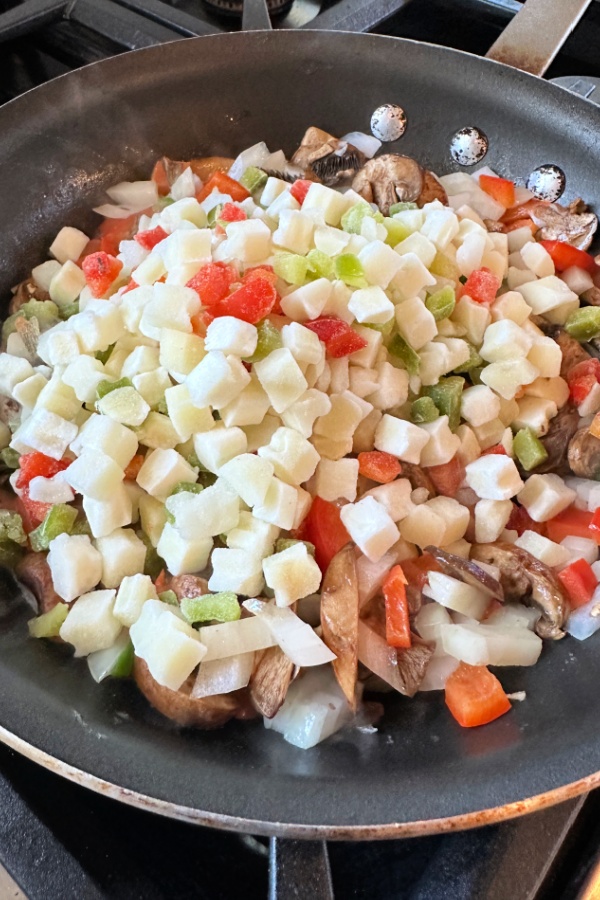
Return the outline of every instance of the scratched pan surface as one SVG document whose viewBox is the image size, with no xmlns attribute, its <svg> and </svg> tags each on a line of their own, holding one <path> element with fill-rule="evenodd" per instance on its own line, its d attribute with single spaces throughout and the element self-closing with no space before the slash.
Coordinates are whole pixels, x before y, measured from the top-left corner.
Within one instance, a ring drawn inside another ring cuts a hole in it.
<svg viewBox="0 0 600 900">
<path fill-rule="evenodd" d="M 169 814 L 226 828 L 301 836 L 381 837 L 469 826 L 517 814 L 566 797 L 600 782 L 600 640 L 566 640 L 545 648 L 539 666 L 502 673 L 508 690 L 525 690 L 528 697 L 507 715 L 484 729 L 460 730 L 445 709 L 440 694 L 388 699 L 386 717 L 375 735 L 352 729 L 307 752 L 295 749 L 259 724 L 233 724 L 211 733 L 176 730 L 151 710 L 131 683 L 93 683 L 84 662 L 73 660 L 65 648 L 26 639 L 26 623 L 31 613 L 8 580 L 0 586 L 0 738 L 23 753 L 86 785 Z M 488 165 L 520 181 L 542 163 L 557 163 L 567 173 L 567 200 L 580 195 L 598 208 L 600 185 L 600 110 L 558 88 L 504 66 L 454 51 L 387 37 L 309 32 L 254 33 L 194 39 L 128 54 L 79 70 L 29 93 L 0 109 L 0 291 L 2 296 L 40 260 L 56 231 L 65 223 L 91 229 L 94 220 L 86 210 L 99 201 L 103 188 L 125 177 L 147 176 L 155 158 L 163 154 L 177 158 L 216 153 L 230 155 L 259 140 L 292 152 L 307 126 L 314 123 L 334 133 L 369 129 L 370 113 L 383 102 L 399 103 L 408 115 L 408 132 L 391 149 L 414 156 L 440 174 L 458 169 L 447 152 L 454 131 L 473 124 L 489 135 Z"/>
</svg>

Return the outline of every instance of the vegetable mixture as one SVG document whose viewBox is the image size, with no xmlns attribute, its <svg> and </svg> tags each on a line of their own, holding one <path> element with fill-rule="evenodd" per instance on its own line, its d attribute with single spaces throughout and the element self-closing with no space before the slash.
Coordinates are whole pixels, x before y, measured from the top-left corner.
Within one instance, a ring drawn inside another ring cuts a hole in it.
<svg viewBox="0 0 600 900">
<path fill-rule="evenodd" d="M 180 724 L 216 728 L 230 719 L 256 717 L 299 747 L 311 747 L 351 721 L 370 691 L 444 691 L 448 711 L 463 727 L 485 725 L 511 709 L 498 667 L 535 665 L 545 640 L 588 638 L 600 628 L 600 361 L 593 355 L 600 336 L 600 269 L 588 249 L 598 221 L 579 199 L 567 207 L 542 201 L 489 169 L 438 177 L 408 157 L 379 152 L 380 142 L 357 132 L 340 139 L 311 127 L 291 160 L 259 143 L 235 159 L 159 160 L 150 179 L 113 186 L 95 237 L 67 225 L 55 237 L 46 260 L 15 291 L 3 329 L 0 359 L 0 453 L 5 483 L 0 500 L 0 558 L 36 596 L 40 613 L 28 623 L 32 637 L 67 642 L 96 679 L 132 676 L 153 706 Z"/>
</svg>

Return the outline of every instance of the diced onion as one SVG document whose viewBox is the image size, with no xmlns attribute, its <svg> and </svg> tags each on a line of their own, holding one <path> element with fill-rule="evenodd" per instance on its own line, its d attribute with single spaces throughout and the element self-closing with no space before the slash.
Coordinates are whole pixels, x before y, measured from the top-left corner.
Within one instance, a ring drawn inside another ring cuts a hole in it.
<svg viewBox="0 0 600 900">
<path fill-rule="evenodd" d="M 382 145 L 381 141 L 374 137 L 361 132 L 356 131 L 345 134 L 340 141 L 349 143 L 362 153 L 368 158 L 372 158 Z"/>
<path fill-rule="evenodd" d="M 281 733 L 287 742 L 302 749 L 311 748 L 337 731 L 352 719 L 352 712 L 330 666 L 320 666 L 306 671 L 291 684 L 284 703 L 272 719 L 264 719 L 265 727 Z"/>
<path fill-rule="evenodd" d="M 304 622 L 289 608 L 278 607 L 273 604 L 257 600 L 248 600 L 243 603 L 244 607 L 253 613 L 261 620 L 265 622 L 280 647 L 292 662 L 301 667 L 308 667 L 317 666 L 332 661 L 336 657 L 309 625 Z"/>
<path fill-rule="evenodd" d="M 135 210 L 126 206 L 119 206 L 112 204 L 104 204 L 94 208 L 93 211 L 99 215 L 104 217 L 117 219 L 122 218 L 126 218 L 134 214 Z"/>
<path fill-rule="evenodd" d="M 442 646 L 447 654 L 471 665 L 522 666 L 534 665 L 538 660 L 542 647 L 542 641 L 538 636 L 526 628 L 487 626 L 474 622 L 470 624 L 441 625 L 440 629 Z"/>
<path fill-rule="evenodd" d="M 196 192 L 201 185 L 200 179 L 196 177 L 189 166 L 177 177 L 171 188 L 170 194 L 175 201 L 187 198 L 194 197 Z"/>
<path fill-rule="evenodd" d="M 196 699 L 229 693 L 247 686 L 252 672 L 255 655 L 252 651 L 231 657 L 205 662 L 201 662 L 196 680 L 191 692 L 191 698 Z"/>
<path fill-rule="evenodd" d="M 277 642 L 272 635 L 270 630 L 262 618 L 254 617 L 202 627 L 198 630 L 200 640 L 207 650 L 204 660 L 208 661 L 225 658 L 274 646 Z"/>
<path fill-rule="evenodd" d="M 231 178 L 238 180 L 242 177 L 247 168 L 252 167 L 263 168 L 271 155 L 267 146 L 264 142 L 260 142 L 241 152 L 235 160 L 230 168 L 228 173 Z"/>
<path fill-rule="evenodd" d="M 129 208 L 134 212 L 138 212 L 153 206 L 158 201 L 158 192 L 156 183 L 150 180 L 148 181 L 122 182 L 110 188 L 106 191 L 111 200 L 120 206 Z"/>
<path fill-rule="evenodd" d="M 428 665 L 423 679 L 418 690 L 423 691 L 442 690 L 445 686 L 448 677 L 455 671 L 459 664 L 457 659 L 447 655 L 433 656 Z"/>
<path fill-rule="evenodd" d="M 595 591 L 591 599 L 585 604 L 575 609 L 570 613 L 565 626 L 565 631 L 578 640 L 585 640 L 600 629 L 600 585 Z"/>
<path fill-rule="evenodd" d="M 90 673 L 96 682 L 99 683 L 111 674 L 119 658 L 127 648 L 130 642 L 129 634 L 127 630 L 123 629 L 116 641 L 112 646 L 106 649 L 93 652 L 87 656 L 87 662 Z"/>
</svg>

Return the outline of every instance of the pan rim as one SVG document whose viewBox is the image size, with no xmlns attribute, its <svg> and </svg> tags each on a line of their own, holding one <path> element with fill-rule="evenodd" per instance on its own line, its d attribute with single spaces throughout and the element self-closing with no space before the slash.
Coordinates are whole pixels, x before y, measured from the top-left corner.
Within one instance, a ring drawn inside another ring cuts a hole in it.
<svg viewBox="0 0 600 900">
<path fill-rule="evenodd" d="M 411 838 L 466 830 L 503 822 L 546 809 L 584 794 L 600 786 L 600 770 L 578 780 L 536 795 L 499 806 L 443 818 L 424 819 L 407 822 L 393 822 L 381 825 L 314 825 L 295 823 L 269 822 L 207 811 L 163 800 L 117 784 L 82 770 L 36 747 L 0 725 L 0 742 L 31 761 L 81 787 L 138 809 L 189 824 L 213 828 L 218 830 L 263 836 L 307 840 L 378 840 Z"/>
</svg>

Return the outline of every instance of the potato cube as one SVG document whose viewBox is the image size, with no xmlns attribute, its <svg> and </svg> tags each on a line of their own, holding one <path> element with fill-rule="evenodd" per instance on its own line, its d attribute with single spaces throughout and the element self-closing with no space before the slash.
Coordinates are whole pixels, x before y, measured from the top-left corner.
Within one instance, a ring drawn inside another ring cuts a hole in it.
<svg viewBox="0 0 600 900">
<path fill-rule="evenodd" d="M 543 315 L 567 304 L 578 303 L 578 298 L 561 279 L 554 275 L 550 275 L 528 283 L 520 285 L 519 290 L 535 315 Z"/>
<path fill-rule="evenodd" d="M 383 342 L 382 334 L 378 331 L 364 326 L 356 325 L 354 329 L 358 335 L 367 341 L 367 345 L 350 356 L 349 361 L 352 365 L 356 365 L 365 368 L 373 368 L 378 358 Z"/>
<path fill-rule="evenodd" d="M 485 332 L 491 321 L 491 313 L 485 305 L 477 303 L 467 296 L 463 296 L 458 302 L 452 315 L 452 320 L 466 329 L 466 339 L 472 343 L 478 346 L 483 342 Z"/>
<path fill-rule="evenodd" d="M 460 447 L 460 438 L 451 431 L 448 422 L 448 416 L 440 416 L 432 422 L 419 426 L 424 433 L 429 435 L 429 440 L 421 451 L 420 464 L 424 466 L 433 466 L 442 465 L 450 461 L 458 451 Z"/>
<path fill-rule="evenodd" d="M 512 423 L 514 429 L 531 428 L 539 437 L 547 434 L 549 426 L 549 422 L 557 413 L 558 409 L 556 404 L 551 400 L 526 396 L 517 402 L 519 410 Z"/>
<path fill-rule="evenodd" d="M 146 546 L 137 536 L 132 529 L 117 528 L 110 534 L 95 540 L 96 547 L 102 558 L 102 574 L 101 581 L 106 588 L 117 588 L 125 576 L 138 574 L 143 572 L 146 555 Z"/>
<path fill-rule="evenodd" d="M 319 461 L 319 454 L 309 442 L 293 429 L 281 426 L 273 435 L 268 445 L 259 448 L 258 455 L 272 464 L 277 477 L 290 484 L 298 485 L 308 480 L 314 473 Z"/>
<path fill-rule="evenodd" d="M 14 433 L 9 446 L 20 454 L 36 450 L 57 460 L 61 459 L 70 443 L 75 439 L 78 430 L 76 425 L 45 409 L 39 408 L 32 413 Z"/>
<path fill-rule="evenodd" d="M 250 381 L 250 375 L 238 358 L 232 355 L 226 356 L 220 351 L 210 351 L 186 378 L 185 383 L 188 389 L 192 402 L 200 408 L 211 406 L 218 409 L 233 401 L 236 397 Z"/>
<path fill-rule="evenodd" d="M 108 499 L 98 500 L 88 496 L 83 496 L 83 509 L 87 518 L 93 538 L 104 537 L 116 529 L 132 523 L 133 519 L 133 509 L 132 500 L 124 484 L 121 483 L 109 493 Z"/>
<path fill-rule="evenodd" d="M 140 616 L 144 603 L 150 599 L 158 600 L 157 592 L 150 577 L 142 573 L 124 577 L 118 590 L 114 606 L 114 615 L 125 627 L 130 627 Z"/>
<path fill-rule="evenodd" d="M 34 370 L 29 361 L 23 358 L 16 357 L 6 353 L 0 353 L 0 393 L 11 396 L 16 385 L 24 381 L 34 375 Z"/>
<path fill-rule="evenodd" d="M 429 433 L 418 426 L 404 420 L 385 414 L 376 429 L 374 445 L 376 449 L 390 453 L 400 459 L 410 463 L 418 464 L 421 458 L 421 454 L 430 439 Z"/>
<path fill-rule="evenodd" d="M 213 320 L 208 327 L 205 340 L 205 347 L 206 351 L 220 350 L 226 355 L 231 354 L 241 357 L 250 357 L 256 350 L 258 335 L 256 326 L 252 324 L 231 316 L 222 316 Z"/>
<path fill-rule="evenodd" d="M 85 277 L 81 269 L 72 260 L 67 260 L 53 276 L 50 282 L 48 291 L 50 298 L 60 307 L 68 305 L 76 300 L 86 283 Z"/>
<path fill-rule="evenodd" d="M 516 325 L 521 326 L 526 322 L 531 313 L 531 309 L 525 301 L 521 293 L 515 290 L 510 290 L 496 298 L 490 309 L 493 321 L 497 321 L 501 319 L 511 319 Z"/>
<path fill-rule="evenodd" d="M 318 365 L 324 358 L 324 352 L 323 347 L 316 334 L 298 322 L 292 322 L 283 326 L 281 330 L 281 335 L 283 346 L 289 350 L 297 362 L 301 363 Z"/>
<path fill-rule="evenodd" d="M 303 322 L 315 319 L 320 316 L 332 292 L 332 284 L 327 278 L 319 278 L 295 289 L 281 298 L 281 307 L 285 314 L 298 322 Z"/>
<path fill-rule="evenodd" d="M 369 324 L 384 324 L 394 317 L 394 306 L 388 298 L 383 289 L 376 285 L 370 287 L 354 290 L 347 307 L 353 314 L 358 322 Z"/>
<path fill-rule="evenodd" d="M 287 348 L 281 348 L 272 352 L 264 359 L 254 364 L 254 370 L 272 405 L 277 413 L 282 413 L 306 391 L 308 386 L 306 380 L 292 354 Z"/>
<path fill-rule="evenodd" d="M 121 369 L 121 377 L 133 378 L 133 376 L 146 372 L 151 372 L 159 367 L 159 348 L 142 345 L 143 346 L 136 346 L 125 360 Z"/>
<path fill-rule="evenodd" d="M 526 359 L 520 358 L 492 363 L 484 368 L 481 373 L 481 380 L 507 401 L 513 399 L 521 387 L 535 381 L 539 376 L 539 370 Z"/>
<path fill-rule="evenodd" d="M 436 283 L 435 277 L 431 275 L 418 256 L 414 252 L 410 252 L 400 257 L 401 265 L 398 271 L 390 283 L 389 287 L 393 290 L 398 292 L 404 300 L 415 297 L 423 288 Z"/>
<path fill-rule="evenodd" d="M 340 513 L 342 521 L 350 536 L 359 549 L 373 562 L 377 562 L 398 540 L 400 533 L 383 505 L 371 496 L 367 496 L 355 503 L 349 503 L 341 508 Z"/>
<path fill-rule="evenodd" d="M 481 499 L 492 500 L 508 500 L 517 494 L 523 487 L 523 483 L 513 460 L 506 456 L 492 454 L 473 461 L 466 466 L 466 483 Z"/>
<path fill-rule="evenodd" d="M 127 426 L 136 427 L 142 424 L 150 412 L 150 406 L 134 387 L 125 386 L 121 388 L 117 388 L 104 395 L 96 404 L 97 409 L 103 416 L 107 416 L 116 422 Z"/>
<path fill-rule="evenodd" d="M 84 424 L 70 449 L 78 456 L 86 447 L 91 451 L 96 450 L 112 458 L 119 467 L 124 470 L 138 450 L 138 441 L 136 435 L 129 428 L 106 417 L 94 413 Z"/>
<path fill-rule="evenodd" d="M 199 408 L 193 404 L 187 387 L 184 383 L 167 388 L 164 395 L 170 420 L 181 441 L 186 441 L 195 433 L 203 432 L 211 430 L 215 424 L 210 408 Z"/>
<path fill-rule="evenodd" d="M 393 251 L 398 255 L 404 255 L 408 253 L 415 253 L 428 269 L 434 261 L 437 251 L 436 246 L 423 234 L 419 232 L 415 232 L 398 244 L 397 244 Z"/>
<path fill-rule="evenodd" d="M 482 358 L 490 362 L 499 362 L 527 356 L 532 346 L 532 338 L 519 326 L 510 319 L 502 319 L 489 325 L 486 330 L 483 344 L 480 350 Z"/>
<path fill-rule="evenodd" d="M 169 373 L 176 382 L 183 382 L 186 376 L 190 374 L 206 355 L 205 345 L 203 339 L 194 334 L 189 334 L 170 328 L 163 328 L 160 335 L 159 362 Z"/>
<path fill-rule="evenodd" d="M 551 568 L 562 567 L 567 564 L 572 555 L 568 549 L 538 533 L 527 529 L 515 542 L 515 546 L 527 551 L 533 556 Z"/>
<path fill-rule="evenodd" d="M 249 453 L 243 453 L 230 460 L 219 469 L 219 474 L 242 499 L 248 506 L 252 507 L 263 502 L 274 473 L 274 468 L 272 463 L 269 459 Z"/>
<path fill-rule="evenodd" d="M 271 404 L 269 398 L 257 378 L 254 372 L 251 372 L 249 382 L 233 400 L 219 410 L 223 422 L 226 427 L 237 426 L 260 425 L 263 421 Z M 195 429 L 199 431 L 208 429 Z"/>
<path fill-rule="evenodd" d="M 371 496 L 381 504 L 395 523 L 400 522 L 412 510 L 414 505 L 411 499 L 412 487 L 408 479 L 403 478 L 399 478 L 389 483 L 380 485 L 365 492 L 364 496 Z"/>
<path fill-rule="evenodd" d="M 139 326 L 141 333 L 157 341 L 161 340 L 162 329 L 173 329 L 191 334 L 192 328 L 190 318 L 200 311 L 200 299 L 195 290 L 186 286 L 158 283 L 153 286 L 153 297 L 143 308 Z"/>
<path fill-rule="evenodd" d="M 115 590 L 100 590 L 82 595 L 71 608 L 59 632 L 62 639 L 75 647 L 75 657 L 86 656 L 91 653 L 100 650 L 107 649 L 113 645 L 122 629 L 122 623 L 114 616 Z"/>
<path fill-rule="evenodd" d="M 305 255 L 311 247 L 315 224 L 311 217 L 304 212 L 296 210 L 282 210 L 279 219 L 278 227 L 272 236 L 273 244 L 298 254 Z M 265 255 L 268 256 L 268 249 Z"/>
<path fill-rule="evenodd" d="M 90 356 L 80 355 L 77 359 L 68 364 L 62 375 L 63 382 L 73 388 L 76 396 L 80 403 L 93 403 L 96 398 L 97 387 L 100 382 L 107 379 L 103 364 L 98 360 Z"/>
<path fill-rule="evenodd" d="M 275 601 L 278 606 L 289 606 L 294 602 L 318 591 L 321 581 L 321 572 L 316 562 L 308 553 L 305 545 L 300 542 L 282 551 L 264 559 L 262 565 L 266 583 L 275 593 Z"/>
<path fill-rule="evenodd" d="M 172 608 L 162 602 L 150 599 L 143 605 L 141 615 L 131 628 L 130 634 L 136 655 L 145 661 L 152 676 L 158 683 L 174 691 L 178 690 L 206 654 L 206 648 L 201 642 L 197 631 L 181 618 L 177 614 Z"/>
<path fill-rule="evenodd" d="M 537 522 L 543 522 L 553 518 L 573 503 L 577 495 L 575 491 L 567 487 L 560 476 L 552 474 L 540 475 L 535 474 L 530 476 L 518 494 L 519 503 L 524 506 L 533 520 Z"/>
<path fill-rule="evenodd" d="M 280 529 L 273 525 L 258 519 L 250 512 L 242 511 L 239 517 L 238 525 L 229 531 L 227 537 L 227 546 L 232 549 L 242 549 L 261 559 L 273 553 L 275 541 L 279 535 Z"/>
<path fill-rule="evenodd" d="M 219 423 L 210 431 L 194 435 L 194 449 L 200 463 L 207 469 L 217 475 L 222 466 L 231 459 L 245 452 L 248 448 L 247 438 L 240 427 L 225 427 Z"/>
<path fill-rule="evenodd" d="M 132 380 L 135 388 L 140 395 L 150 407 L 154 407 L 164 400 L 166 390 L 173 386 L 166 369 L 162 367 L 158 367 L 154 371 L 141 373 L 134 375 Z"/>
<path fill-rule="evenodd" d="M 466 532 L 470 519 L 470 512 L 468 508 L 462 505 L 454 498 L 443 496 L 439 496 L 426 501 L 426 506 L 431 510 L 441 517 L 445 525 L 445 529 L 442 540 L 441 545 L 446 546 L 462 539 Z"/>
<path fill-rule="evenodd" d="M 63 264 L 69 260 L 76 262 L 89 242 L 89 238 L 81 230 L 68 226 L 64 226 L 58 233 L 56 237 L 50 246 L 49 251 L 59 263 Z"/>
<path fill-rule="evenodd" d="M 174 449 L 167 449 L 157 448 L 147 455 L 138 473 L 136 480 L 140 487 L 152 496 L 160 500 L 166 500 L 170 495 L 174 487 L 181 482 L 196 482 L 198 473 L 197 468 L 193 467 Z"/>
<path fill-rule="evenodd" d="M 298 502 L 298 494 L 295 487 L 284 482 L 274 476 L 269 486 L 263 502 L 254 507 L 253 514 L 256 518 L 286 530 L 293 529 Z"/>
<path fill-rule="evenodd" d="M 73 389 L 62 381 L 59 370 L 55 370 L 50 380 L 42 389 L 37 398 L 35 408 L 38 409 L 43 408 L 59 416 L 64 419 L 73 420 L 81 408 L 81 401 L 78 400 Z"/>
<path fill-rule="evenodd" d="M 367 280 L 371 284 L 386 289 L 401 267 L 402 263 L 399 258 L 400 248 L 393 249 L 380 240 L 374 240 L 361 250 L 358 256 Z"/>
<path fill-rule="evenodd" d="M 446 526 L 442 517 L 426 503 L 414 507 L 400 523 L 400 533 L 405 540 L 423 549 L 431 544 L 436 547 L 441 546 L 446 530 Z"/>
<path fill-rule="evenodd" d="M 212 537 L 219 534 L 225 534 L 239 523 L 240 501 L 238 496 L 223 479 L 219 478 L 215 483 L 200 493 L 180 492 L 169 497 L 166 502 L 167 511 L 175 518 L 175 526 L 183 538 L 189 540 Z"/>
<path fill-rule="evenodd" d="M 246 550 L 240 549 L 216 548 L 213 552 L 211 560 L 212 573 L 208 583 L 210 591 L 232 591 L 237 594 L 254 597 L 262 592 L 264 585 L 262 566 L 262 560 Z"/>
<path fill-rule="evenodd" d="M 473 426 L 480 426 L 498 417 L 500 412 L 500 401 L 498 397 L 490 388 L 485 385 L 477 385 L 464 390 L 461 396 L 461 416 Z"/>
<path fill-rule="evenodd" d="M 213 541 L 211 537 L 183 538 L 177 529 L 167 522 L 164 527 L 156 548 L 158 555 L 164 560 L 169 571 L 174 575 L 192 574 L 201 571 L 207 566 L 210 554 L 213 547 Z"/>
<path fill-rule="evenodd" d="M 140 520 L 143 531 L 149 539 L 153 547 L 157 546 L 159 540 L 167 520 L 167 512 L 164 503 L 144 492 L 139 499 L 139 508 Z"/>
<path fill-rule="evenodd" d="M 435 318 L 419 297 L 414 297 L 397 305 L 395 314 L 398 331 L 414 350 L 419 350 L 423 347 L 437 335 L 437 326 Z"/>
<path fill-rule="evenodd" d="M 474 509 L 475 519 L 475 539 L 477 543 L 489 543 L 498 540 L 506 526 L 514 507 L 510 500 L 482 500 L 478 501 Z"/>
<path fill-rule="evenodd" d="M 313 388 L 308 390 L 284 411 L 282 415 L 282 420 L 287 427 L 294 429 L 304 437 L 309 438 L 312 434 L 315 421 L 329 413 L 332 407 L 331 401 L 326 393 Z"/>
<path fill-rule="evenodd" d="M 91 542 L 87 535 L 73 535 L 61 534 L 50 542 L 47 560 L 52 577 L 52 583 L 57 594 L 68 603 L 72 601 L 81 594 L 93 589 L 101 579 L 102 571 L 102 559 L 100 554 Z"/>
<path fill-rule="evenodd" d="M 561 349 L 555 340 L 549 337 L 543 337 L 535 339 L 528 353 L 527 358 L 538 370 L 541 377 L 555 378 L 560 375 L 562 359 L 562 354 Z"/>
<path fill-rule="evenodd" d="M 315 494 L 325 500 L 332 501 L 344 498 L 352 502 L 356 500 L 359 463 L 357 459 L 342 459 L 335 461 L 327 459 L 321 459 L 316 469 L 314 482 Z"/>
</svg>

